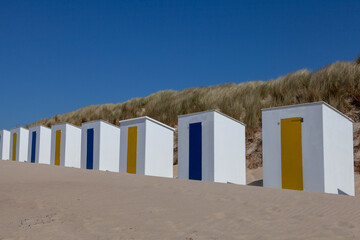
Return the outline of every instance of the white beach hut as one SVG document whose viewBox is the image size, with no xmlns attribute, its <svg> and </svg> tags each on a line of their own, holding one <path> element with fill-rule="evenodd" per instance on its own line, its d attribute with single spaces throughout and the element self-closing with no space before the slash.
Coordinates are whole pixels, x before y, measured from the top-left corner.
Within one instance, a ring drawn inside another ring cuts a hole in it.
<svg viewBox="0 0 360 240">
<path fill-rule="evenodd" d="M 29 128 L 29 139 L 28 158 L 29 162 L 33 163 L 37 163 L 50 164 L 51 141 L 51 129 L 44 126 L 34 126 Z"/>
<path fill-rule="evenodd" d="M 319 192 L 354 195 L 354 181 L 353 136 L 352 120 L 334 108 L 324 102 L 311 103 L 265 109 L 262 110 L 263 163 L 263 181 L 264 187 L 278 188 Z"/>
<path fill-rule="evenodd" d="M 174 129 L 160 122 L 149 117 L 142 117 L 120 121 L 121 136 L 120 145 L 120 171 L 129 173 L 165 177 L 173 177 L 173 137 Z"/>
<path fill-rule="evenodd" d="M 9 160 L 10 158 L 10 152 L 9 154 L 10 148 L 10 131 L 6 130 L 0 130 L 0 160 Z"/>
<path fill-rule="evenodd" d="M 51 153 L 50 164 L 54 165 L 79 168 L 81 167 L 81 129 L 75 126 L 68 123 L 53 125 L 51 129 Z"/>
<path fill-rule="evenodd" d="M 106 170 L 110 171 L 119 172 L 120 136 L 120 128 L 116 126 L 101 120 L 96 120 L 98 121 L 93 121 L 82 124 L 81 157 L 81 168 L 87 169 Z"/>
<path fill-rule="evenodd" d="M 226 115 L 216 110 L 207 111 L 184 115 L 178 117 L 178 177 L 184 179 L 200 180 L 216 182 L 242 184 L 246 184 L 245 136 L 245 124 Z"/>
<path fill-rule="evenodd" d="M 22 127 L 17 127 L 19 128 L 15 128 L 10 131 L 10 159 L 13 161 L 25 162 L 28 161 L 28 139 L 29 133 L 28 129 L 26 129 Z"/>
</svg>

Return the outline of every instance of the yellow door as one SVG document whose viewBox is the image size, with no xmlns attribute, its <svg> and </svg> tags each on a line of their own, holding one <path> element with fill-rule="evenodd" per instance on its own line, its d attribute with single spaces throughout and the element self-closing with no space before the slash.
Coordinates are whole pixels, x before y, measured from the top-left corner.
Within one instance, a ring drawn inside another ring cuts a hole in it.
<svg viewBox="0 0 360 240">
<path fill-rule="evenodd" d="M 137 149 L 137 126 L 133 126 L 135 127 L 129 127 L 128 130 L 128 136 L 127 155 L 127 173 L 131 173 L 136 174 L 136 167 Z"/>
<path fill-rule="evenodd" d="M 302 118 L 290 118 L 288 119 L 281 119 L 281 159 L 282 181 L 282 188 L 285 189 L 299 190 L 303 190 L 303 182 L 302 159 Z"/>
<path fill-rule="evenodd" d="M 13 133 L 13 142 L 12 157 L 12 161 L 16 161 L 17 145 L 17 133 Z"/>
<path fill-rule="evenodd" d="M 54 164 L 59 166 L 60 165 L 60 161 L 61 145 L 61 130 L 57 130 L 56 133 L 55 151 L 55 162 Z"/>
</svg>

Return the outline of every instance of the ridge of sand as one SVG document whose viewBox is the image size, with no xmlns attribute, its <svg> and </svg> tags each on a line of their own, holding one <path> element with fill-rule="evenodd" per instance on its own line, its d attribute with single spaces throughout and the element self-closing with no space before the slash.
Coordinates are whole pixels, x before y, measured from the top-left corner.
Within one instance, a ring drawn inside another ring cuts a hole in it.
<svg viewBox="0 0 360 240">
<path fill-rule="evenodd" d="M 168 239 L 196 240 L 201 239 L 279 239 L 360 239 L 360 198 L 319 193 L 303 192 L 237 185 L 152 177 L 119 173 L 114 173 L 8 161 L 0 161 L 0 239 L 34 239 L 38 240 L 53 239 Z M 248 170 L 249 182 L 258 181 L 259 170 Z M 359 178 L 357 174 L 356 182 L 358 194 Z"/>
</svg>

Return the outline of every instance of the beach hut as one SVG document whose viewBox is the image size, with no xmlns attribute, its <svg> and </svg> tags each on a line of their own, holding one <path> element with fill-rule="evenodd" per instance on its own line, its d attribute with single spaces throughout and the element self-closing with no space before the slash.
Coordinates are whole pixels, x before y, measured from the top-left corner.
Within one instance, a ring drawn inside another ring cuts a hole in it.
<svg viewBox="0 0 360 240">
<path fill-rule="evenodd" d="M 262 110 L 263 165 L 263 181 L 264 187 L 280 188 L 287 189 L 341 194 L 354 195 L 353 125 L 352 120 L 334 108 L 324 102 L 311 103 L 265 109 Z"/>
<path fill-rule="evenodd" d="M 245 124 L 218 111 L 214 110 L 184 115 L 178 117 L 178 177 L 183 179 L 200 180 L 215 182 L 241 184 L 246 184 L 245 136 Z"/>
<path fill-rule="evenodd" d="M 81 154 L 81 129 L 75 126 L 68 123 L 53 125 L 51 129 L 51 153 L 50 164 L 53 165 L 70 167 L 81 168 L 81 158 L 80 160 Z"/>
<path fill-rule="evenodd" d="M 174 129 L 160 122 L 149 117 L 142 117 L 120 121 L 121 138 L 120 143 L 120 171 L 128 173 L 165 177 L 173 177 L 173 137 Z"/>
<path fill-rule="evenodd" d="M 29 128 L 29 141 L 28 156 L 29 162 L 33 163 L 37 163 L 50 164 L 51 139 L 51 129 L 43 126 L 34 126 Z"/>
<path fill-rule="evenodd" d="M 25 162 L 28 161 L 28 141 L 29 131 L 26 129 L 22 127 L 18 127 L 18 128 L 11 129 L 10 134 L 10 159 L 13 161 Z"/>
<path fill-rule="evenodd" d="M 120 143 L 120 128 L 116 126 L 98 119 L 97 121 L 87 122 L 82 124 L 81 156 L 81 168 L 88 169 L 94 169 L 99 170 L 119 172 L 119 165 Z"/>
<path fill-rule="evenodd" d="M 10 131 L 6 130 L 0 130 L 0 160 L 9 160 L 10 158 L 10 152 L 9 154 L 10 146 Z"/>
</svg>

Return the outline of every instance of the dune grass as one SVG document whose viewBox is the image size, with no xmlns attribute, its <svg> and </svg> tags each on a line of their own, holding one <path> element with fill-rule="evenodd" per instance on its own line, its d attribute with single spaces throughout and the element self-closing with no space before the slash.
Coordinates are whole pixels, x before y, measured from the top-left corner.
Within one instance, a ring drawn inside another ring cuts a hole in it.
<svg viewBox="0 0 360 240">
<path fill-rule="evenodd" d="M 360 55 L 354 62 L 337 62 L 313 72 L 305 69 L 278 78 L 265 81 L 256 81 L 237 84 L 225 84 L 207 87 L 192 88 L 180 91 L 167 90 L 158 92 L 142 98 L 135 98 L 123 103 L 113 104 L 93 105 L 82 108 L 78 110 L 38 121 L 27 126 L 40 125 L 50 126 L 56 124 L 67 122 L 79 126 L 84 122 L 101 119 L 117 125 L 119 120 L 127 119 L 146 115 L 177 128 L 177 115 L 215 109 L 243 122 L 247 125 L 247 145 L 257 141 L 259 146 L 249 155 L 257 153 L 257 157 L 249 156 L 248 167 L 256 167 L 261 165 L 261 141 L 261 127 L 261 109 L 265 108 L 318 101 L 324 101 L 351 117 L 354 121 L 359 122 L 360 98 Z"/>
<path fill-rule="evenodd" d="M 345 114 L 349 114 L 351 110 L 360 108 L 360 56 L 355 62 L 338 62 L 325 67 L 315 72 L 311 72 L 307 70 L 301 70 L 287 75 L 274 80 L 249 82 L 237 84 L 228 84 L 206 87 L 193 88 L 180 91 L 167 90 L 158 92 L 143 98 L 135 98 L 123 103 L 98 105 L 91 105 L 72 112 L 61 115 L 57 115 L 48 119 L 43 119 L 27 126 L 43 124 L 49 127 L 55 124 L 66 122 L 76 125 L 93 120 L 102 119 L 118 125 L 119 120 L 147 115 L 171 126 L 176 126 L 178 115 L 213 109 L 216 109 L 247 124 L 249 134 L 261 125 L 261 109 L 270 107 L 318 101 L 325 101 Z"/>
</svg>

